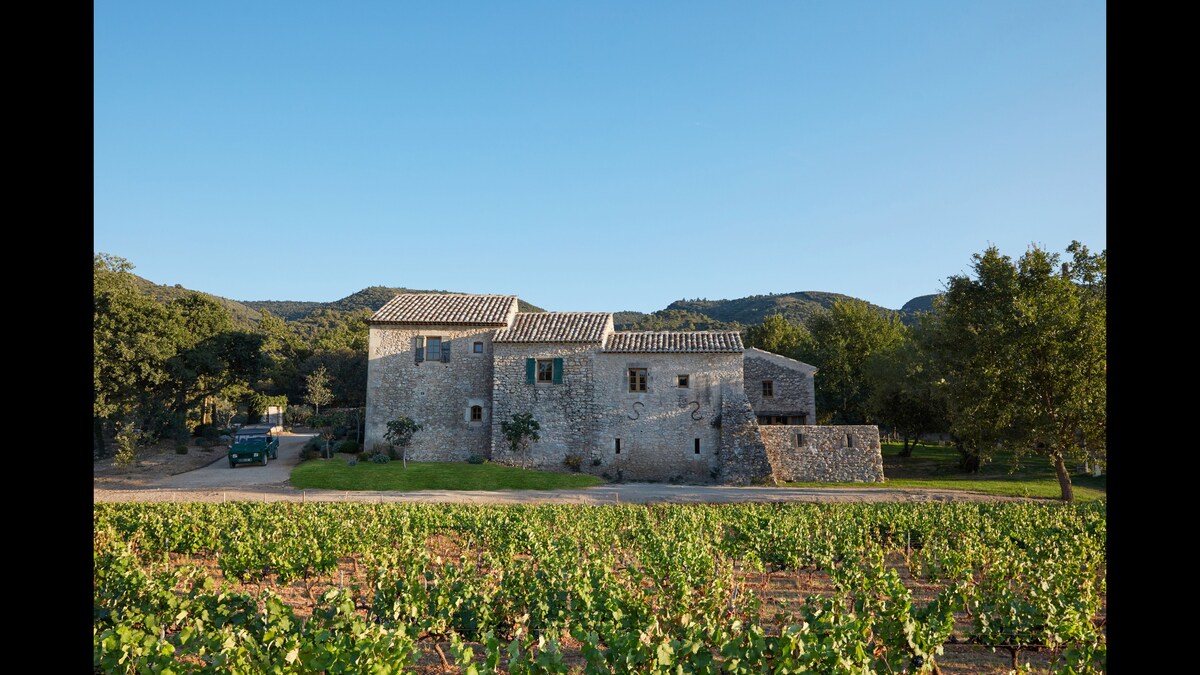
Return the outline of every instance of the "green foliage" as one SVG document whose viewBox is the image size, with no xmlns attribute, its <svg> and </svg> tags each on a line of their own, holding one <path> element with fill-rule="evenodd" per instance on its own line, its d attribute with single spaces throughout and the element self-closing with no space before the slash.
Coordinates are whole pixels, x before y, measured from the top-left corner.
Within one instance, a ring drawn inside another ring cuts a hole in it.
<svg viewBox="0 0 1200 675">
<path fill-rule="evenodd" d="M 314 405 L 316 413 L 320 414 L 320 405 L 330 403 L 333 399 L 333 394 L 329 387 L 330 383 L 329 376 L 326 368 L 322 364 L 305 378 L 305 400 Z"/>
<path fill-rule="evenodd" d="M 496 506 L 409 504 L 236 502 L 228 504 L 104 503 L 94 504 L 93 643 L 95 672 L 166 672 L 191 663 L 226 672 L 412 672 L 421 652 L 435 663 L 434 644 L 464 672 L 781 673 L 937 673 L 956 621 L 966 641 L 1012 652 L 1049 651 L 1049 672 L 1106 672 L 1106 505 L 932 503 L 850 504 L 622 505 L 599 509 L 579 505 Z M 340 578 L 349 558 L 366 579 L 310 595 L 304 621 L 273 590 L 276 585 Z M 360 482 L 384 474 L 415 476 L 396 467 L 311 461 L 305 470 L 337 465 Z M 821 580 L 802 600 L 770 589 L 803 578 Z M 211 578 L 195 557 L 214 562 L 226 580 L 243 583 L 241 592 Z M 1007 670 L 981 653 L 971 656 L 972 669 Z M 487 473 L 506 467 L 442 464 L 459 472 Z M 561 644 L 569 636 L 578 648 L 568 669 Z M 463 551 L 457 555 L 430 550 L 433 543 Z"/>
<path fill-rule="evenodd" d="M 1076 241 L 1067 250 L 1073 262 L 1062 264 L 1059 256 L 1032 245 L 1016 263 L 993 247 L 972 257 L 974 277 L 952 276 L 933 316 L 925 347 L 935 356 L 940 376 L 945 380 L 952 431 L 968 453 L 985 460 L 999 443 L 1011 448 L 1017 461 L 1024 452 L 1042 453 L 1054 462 L 1064 502 L 1073 499 L 1067 460 L 1104 459 L 1106 444 L 1106 252 L 1094 255 Z"/>
<path fill-rule="evenodd" d="M 139 450 L 148 441 L 148 434 L 126 423 L 120 428 L 115 437 L 115 441 L 117 448 L 114 458 L 114 464 L 118 466 L 130 466 L 136 462 Z"/>
<path fill-rule="evenodd" d="M 341 453 L 358 453 L 361 449 L 359 444 L 355 441 L 351 440 L 345 440 L 338 444 L 336 448 L 336 452 Z"/>
<path fill-rule="evenodd" d="M 486 458 L 481 455 L 476 454 L 472 454 L 468 456 L 466 461 L 470 464 L 482 464 L 486 462 Z"/>
<path fill-rule="evenodd" d="M 567 468 L 574 472 L 578 472 L 581 470 L 583 459 L 581 455 L 574 453 L 568 453 L 564 458 L 563 463 Z"/>
<path fill-rule="evenodd" d="M 918 439 L 925 434 L 946 430 L 949 424 L 945 388 L 936 375 L 936 365 L 931 361 L 929 353 L 922 349 L 920 341 L 907 338 L 882 348 L 869 356 L 862 369 L 869 391 L 866 406 L 870 419 L 897 432 L 905 442 L 901 456 L 909 456 Z M 918 323 L 917 331 L 928 330 Z"/>
<path fill-rule="evenodd" d="M 895 313 L 880 314 L 862 300 L 834 300 L 831 310 L 818 312 L 809 321 L 808 328 L 812 338 L 807 358 L 800 359 L 816 366 L 819 370 L 815 380 L 817 412 L 822 423 L 843 424 L 862 424 L 868 421 L 868 400 L 871 394 L 870 384 L 863 373 L 867 360 L 876 352 L 894 349 L 906 339 L 907 330 Z"/>
<path fill-rule="evenodd" d="M 304 405 L 292 405 L 287 408 L 284 413 L 284 424 L 289 427 L 309 425 L 313 415 L 313 411 L 312 407 Z"/>
<path fill-rule="evenodd" d="M 422 429 L 421 425 L 406 415 L 387 422 L 384 438 L 389 447 L 389 456 L 393 458 L 400 458 L 407 464 L 406 452 L 415 434 Z M 396 456 L 395 448 L 400 448 L 399 457 Z"/>
<path fill-rule="evenodd" d="M 539 438 L 540 423 L 534 419 L 532 413 L 514 413 L 509 420 L 501 421 L 501 428 L 502 434 L 509 444 L 510 448 L 513 452 L 522 452 L 526 450 L 531 442 L 536 442 Z"/>
<path fill-rule="evenodd" d="M 746 328 L 746 345 L 798 360 L 803 356 L 807 356 L 813 349 L 811 333 L 801 324 L 789 322 L 782 314 L 774 314 L 765 318 L 761 325 Z"/>
<path fill-rule="evenodd" d="M 375 453 L 369 456 L 369 460 L 373 463 L 379 464 L 383 464 L 387 463 L 391 461 L 391 456 L 387 453 Z"/>
</svg>

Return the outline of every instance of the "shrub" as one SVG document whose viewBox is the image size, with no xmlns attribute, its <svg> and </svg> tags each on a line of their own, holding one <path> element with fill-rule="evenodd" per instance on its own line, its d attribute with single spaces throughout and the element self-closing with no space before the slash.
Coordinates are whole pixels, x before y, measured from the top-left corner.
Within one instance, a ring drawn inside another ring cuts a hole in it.
<svg viewBox="0 0 1200 675">
<path fill-rule="evenodd" d="M 563 464 L 573 472 L 579 472 L 581 469 L 583 458 L 577 454 L 571 453 L 564 456 Z"/>
<path fill-rule="evenodd" d="M 355 454 L 359 452 L 361 448 L 356 441 L 346 440 L 339 443 L 336 447 L 336 452 L 343 453 L 350 453 Z"/>
<path fill-rule="evenodd" d="M 313 415 L 313 410 L 311 406 L 303 405 L 295 405 L 286 407 L 284 414 L 284 422 L 285 426 L 290 427 L 307 425 L 311 416 Z"/>
<path fill-rule="evenodd" d="M 175 453 L 180 455 L 184 455 L 188 454 L 189 450 L 189 445 L 185 442 L 177 442 L 175 445 Z"/>
<path fill-rule="evenodd" d="M 204 437 L 200 437 L 196 443 L 198 447 L 205 448 L 210 448 L 217 442 L 215 441 Z"/>
<path fill-rule="evenodd" d="M 370 456 L 370 461 L 374 463 L 381 464 L 390 462 L 391 458 L 385 453 L 378 453 Z"/>
<path fill-rule="evenodd" d="M 466 459 L 467 463 L 472 464 L 481 464 L 485 463 L 486 459 L 482 456 L 477 454 L 472 454 Z"/>
<path fill-rule="evenodd" d="M 603 463 L 602 462 L 601 458 L 597 457 L 592 459 L 592 466 L 599 466 Z"/>
<path fill-rule="evenodd" d="M 358 462 L 358 461 L 357 457 L 351 457 L 346 461 L 347 466 L 356 466 Z"/>
<path fill-rule="evenodd" d="M 301 450 L 300 458 L 301 462 L 319 458 L 321 458 L 321 453 L 319 449 L 311 448 L 307 445 Z"/>
</svg>

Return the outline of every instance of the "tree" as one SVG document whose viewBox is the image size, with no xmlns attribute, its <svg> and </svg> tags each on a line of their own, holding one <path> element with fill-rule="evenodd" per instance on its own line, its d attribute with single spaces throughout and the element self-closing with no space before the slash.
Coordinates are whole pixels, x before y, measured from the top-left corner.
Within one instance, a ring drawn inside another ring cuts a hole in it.
<svg viewBox="0 0 1200 675">
<path fill-rule="evenodd" d="M 407 468 L 407 448 L 416 432 L 420 431 L 424 427 L 407 416 L 402 416 L 388 422 L 384 438 L 389 445 L 394 459 L 394 450 L 397 446 L 401 449 L 400 453 L 404 468 Z"/>
<path fill-rule="evenodd" d="M 327 370 L 323 364 L 306 377 L 306 391 L 305 400 L 314 405 L 317 414 L 319 414 L 320 405 L 329 403 L 334 399 L 330 387 L 330 379 Z"/>
<path fill-rule="evenodd" d="M 746 345 L 800 360 L 801 355 L 812 350 L 812 336 L 803 324 L 790 322 L 781 314 L 774 314 L 765 318 L 761 325 L 748 327 L 746 331 Z"/>
<path fill-rule="evenodd" d="M 818 312 L 809 321 L 808 328 L 812 338 L 808 354 L 802 359 L 818 367 L 819 371 L 815 384 L 818 412 L 824 423 L 841 424 L 862 424 L 868 421 L 867 401 L 870 395 L 870 384 L 862 371 L 867 360 L 874 352 L 890 349 L 904 340 L 907 330 L 895 313 L 882 314 L 871 308 L 866 302 L 856 299 L 840 300 L 835 301 L 830 310 Z"/>
<path fill-rule="evenodd" d="M 1073 501 L 1073 490 L 1066 462 L 1070 459 L 1104 459 L 1106 444 L 1106 251 L 1095 256 L 1077 241 L 1066 248 L 1073 262 L 1060 264 L 1060 256 L 1032 245 L 1016 263 L 993 247 L 973 256 L 974 279 L 965 275 L 950 277 L 944 297 L 935 304 L 930 344 L 947 383 L 952 432 L 984 461 L 998 444 L 1011 446 L 1016 462 L 1028 451 L 1046 456 L 1055 468 L 1063 501 Z"/>
<path fill-rule="evenodd" d="M 906 339 L 872 353 L 863 366 L 870 393 L 865 407 L 873 420 L 892 429 L 902 437 L 903 446 L 899 456 L 910 457 L 921 435 L 947 429 L 946 402 L 941 384 L 934 376 L 935 371 L 927 353 L 916 340 Z"/>
<path fill-rule="evenodd" d="M 512 415 L 511 421 L 501 421 L 501 433 L 509 443 L 512 452 L 525 454 L 530 443 L 539 440 L 539 434 L 540 424 L 533 417 L 532 413 L 516 413 Z"/>
</svg>

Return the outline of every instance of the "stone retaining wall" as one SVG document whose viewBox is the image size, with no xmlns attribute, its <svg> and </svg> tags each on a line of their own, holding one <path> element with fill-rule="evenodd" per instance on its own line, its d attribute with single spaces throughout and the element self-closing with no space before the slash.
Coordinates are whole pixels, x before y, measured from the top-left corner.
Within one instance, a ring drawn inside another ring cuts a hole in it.
<svg viewBox="0 0 1200 675">
<path fill-rule="evenodd" d="M 883 482 L 884 478 L 878 426 L 869 425 L 816 426 L 812 425 L 762 425 L 759 429 L 776 480 L 783 482 Z"/>
</svg>

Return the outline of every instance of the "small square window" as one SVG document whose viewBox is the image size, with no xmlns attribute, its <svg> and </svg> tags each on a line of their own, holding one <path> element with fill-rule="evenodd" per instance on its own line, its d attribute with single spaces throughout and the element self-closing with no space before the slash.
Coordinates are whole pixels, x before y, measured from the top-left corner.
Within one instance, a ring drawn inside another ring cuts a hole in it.
<svg viewBox="0 0 1200 675">
<path fill-rule="evenodd" d="M 483 354 L 483 342 L 473 342 L 473 353 L 479 354 Z"/>
<path fill-rule="evenodd" d="M 763 380 L 762 383 L 762 396 L 768 398 L 773 396 L 773 381 L 769 380 Z"/>
<path fill-rule="evenodd" d="M 470 411 L 470 421 L 482 421 L 482 407 L 477 405 L 475 406 L 471 406 Z"/>
<path fill-rule="evenodd" d="M 628 368 L 629 378 L 629 392 L 643 392 L 647 391 L 647 368 Z"/>
<path fill-rule="evenodd" d="M 549 383 L 553 382 L 553 359 L 539 359 L 537 362 L 537 382 L 542 383 Z"/>
<path fill-rule="evenodd" d="M 680 388 L 689 388 L 689 375 L 685 374 L 677 375 L 677 386 Z"/>
</svg>

